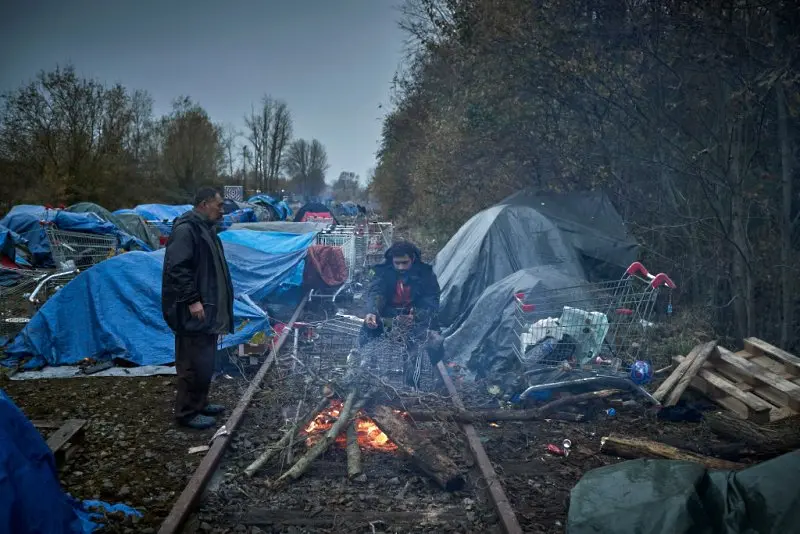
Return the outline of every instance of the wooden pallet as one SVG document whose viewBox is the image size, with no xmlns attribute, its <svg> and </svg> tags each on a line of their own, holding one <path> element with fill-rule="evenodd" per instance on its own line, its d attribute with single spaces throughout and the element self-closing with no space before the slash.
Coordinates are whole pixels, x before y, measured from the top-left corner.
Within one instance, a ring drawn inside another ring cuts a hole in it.
<svg viewBox="0 0 800 534">
<path fill-rule="evenodd" d="M 32 421 L 35 427 L 41 432 L 45 430 L 55 430 L 47 439 L 47 443 L 55 457 L 57 466 L 60 467 L 66 463 L 74 454 L 77 450 L 85 434 L 86 420 L 78 419 L 68 419 L 70 420 L 56 422 L 52 421 L 42 421 L 36 420 Z"/>
<path fill-rule="evenodd" d="M 722 347 L 718 347 L 691 382 L 691 387 L 703 393 L 720 405 L 728 409 L 740 417 L 758 424 L 763 424 L 783 419 L 800 413 L 800 358 L 756 338 L 747 338 L 745 342 L 745 349 L 734 353 Z M 685 357 L 677 356 L 674 361 L 680 363 Z"/>
</svg>

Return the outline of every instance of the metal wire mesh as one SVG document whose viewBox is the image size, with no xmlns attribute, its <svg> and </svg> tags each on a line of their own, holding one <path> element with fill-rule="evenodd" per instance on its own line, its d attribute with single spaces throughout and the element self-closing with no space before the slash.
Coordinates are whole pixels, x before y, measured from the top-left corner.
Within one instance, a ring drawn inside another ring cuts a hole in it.
<svg viewBox="0 0 800 534">
<path fill-rule="evenodd" d="M 37 309 L 67 282 L 76 276 L 77 271 L 70 271 L 63 273 L 55 273 L 46 271 L 7 269 L 0 269 L 0 279 L 5 280 L 5 285 L 0 285 L 0 345 L 10 342 L 16 335 L 24 329 Z"/>
<path fill-rule="evenodd" d="M 46 227 L 46 234 L 49 241 L 51 253 L 54 261 L 58 266 L 69 265 L 85 269 L 117 254 L 117 237 L 112 235 L 102 235 L 67 231 L 61 230 L 51 225 Z"/>
<path fill-rule="evenodd" d="M 395 329 L 372 340 L 363 347 L 358 348 L 358 337 L 364 320 L 352 316 L 341 315 L 314 323 L 302 323 L 297 329 L 295 334 L 297 341 L 292 350 L 292 354 L 282 358 L 284 372 L 291 376 L 300 377 L 306 374 L 322 380 L 342 380 L 349 371 L 357 371 L 361 375 L 369 376 L 372 382 L 399 390 L 416 390 L 429 391 L 434 387 L 433 369 L 425 347 L 426 339 L 422 336 L 410 336 Z"/>
<path fill-rule="evenodd" d="M 669 291 L 675 287 L 665 274 L 651 275 L 640 264 L 634 263 L 620 280 L 543 291 L 530 295 L 520 293 L 515 295 L 515 330 L 520 343 L 514 347 L 522 363 L 550 366 L 564 365 L 585 367 L 592 366 L 607 366 L 617 371 L 623 364 L 626 368 L 641 356 L 653 332 L 651 319 L 659 292 L 663 290 Z"/>
</svg>

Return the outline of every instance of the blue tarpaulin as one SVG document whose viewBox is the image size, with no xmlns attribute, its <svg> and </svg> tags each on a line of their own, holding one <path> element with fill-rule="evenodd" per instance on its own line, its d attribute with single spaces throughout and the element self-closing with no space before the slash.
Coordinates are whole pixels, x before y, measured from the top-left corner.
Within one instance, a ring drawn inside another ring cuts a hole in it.
<svg viewBox="0 0 800 534">
<path fill-rule="evenodd" d="M 27 246 L 28 243 L 26 239 L 10 229 L 0 224 L 0 255 L 6 256 L 8 258 L 17 265 L 24 266 L 29 266 L 28 262 L 17 253 L 17 246 Z"/>
<path fill-rule="evenodd" d="M 279 201 L 268 195 L 264 194 L 260 194 L 252 197 L 248 200 L 248 203 L 255 204 L 266 204 L 270 206 L 274 209 L 280 220 L 285 220 L 290 216 L 292 211 L 284 201 Z"/>
<path fill-rule="evenodd" d="M 172 221 L 187 211 L 192 209 L 193 205 L 174 205 L 152 204 L 143 204 L 135 207 L 134 211 L 144 218 L 147 221 L 151 221 L 164 236 L 170 236 L 172 228 Z"/>
<path fill-rule="evenodd" d="M 127 250 L 137 247 L 142 250 L 151 250 L 148 245 L 92 212 L 80 213 L 48 209 L 42 206 L 20 205 L 15 207 L 0 221 L 0 225 L 4 226 L 26 239 L 35 265 L 45 267 L 53 265 L 49 243 L 46 235 L 43 223 L 53 224 L 61 230 L 67 231 L 106 235 L 113 235 L 117 237 L 120 248 Z"/>
<path fill-rule="evenodd" d="M 119 358 L 137 365 L 162 365 L 174 362 L 174 336 L 163 319 L 161 307 L 161 283 L 164 254 L 164 250 L 148 253 L 134 252 L 111 258 L 86 271 L 69 283 L 47 302 L 6 350 L 10 364 L 30 357 L 25 367 L 29 369 L 49 365 L 71 365 L 87 357 L 99 360 Z M 234 317 L 236 333 L 223 338 L 220 348 L 231 347 L 248 341 L 255 333 L 270 330 L 267 315 L 263 310 L 266 300 L 302 283 L 302 269 L 306 252 L 314 237 L 241 230 L 221 233 L 234 285 Z"/>
<path fill-rule="evenodd" d="M 125 505 L 111 505 L 97 501 L 78 501 L 62 491 L 53 454 L 41 435 L 4 391 L 0 390 L 0 532 L 19 534 L 76 534 L 91 533 L 100 526 L 92 520 L 99 519 L 99 515 L 89 511 L 95 508 L 119 511 L 129 515 L 142 516 L 139 512 Z"/>
</svg>

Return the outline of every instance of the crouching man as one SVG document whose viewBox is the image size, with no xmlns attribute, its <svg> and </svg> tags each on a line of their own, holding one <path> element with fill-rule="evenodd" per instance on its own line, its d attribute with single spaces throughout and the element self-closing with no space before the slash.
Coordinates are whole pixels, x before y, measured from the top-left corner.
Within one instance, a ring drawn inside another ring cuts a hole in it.
<svg viewBox="0 0 800 534">
<path fill-rule="evenodd" d="M 208 403 L 208 394 L 213 373 L 218 336 L 233 332 L 233 288 L 221 241 L 214 228 L 223 215 L 223 199 L 214 188 L 202 188 L 196 195 L 193 209 L 176 219 L 166 247 L 163 269 L 162 292 L 162 311 L 167 324 L 175 333 L 177 388 L 175 415 L 180 425 L 202 430 L 215 425 L 214 416 L 224 413 L 223 406 Z"/>
<path fill-rule="evenodd" d="M 443 340 L 438 331 L 438 317 L 440 290 L 437 278 L 431 266 L 422 262 L 420 249 L 408 242 L 400 241 L 391 246 L 385 253 L 385 261 L 373 268 L 375 274 L 367 293 L 367 312 L 359 339 L 359 345 L 363 346 L 385 333 L 387 324 L 391 323 L 392 330 L 399 329 L 410 331 L 412 336 L 418 340 L 425 340 L 425 345 L 433 366 L 443 358 Z"/>
</svg>

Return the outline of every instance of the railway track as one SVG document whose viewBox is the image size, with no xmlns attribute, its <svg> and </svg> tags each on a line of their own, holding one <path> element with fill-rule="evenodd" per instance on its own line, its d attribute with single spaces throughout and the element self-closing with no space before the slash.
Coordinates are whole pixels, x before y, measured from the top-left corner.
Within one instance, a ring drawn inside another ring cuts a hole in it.
<svg viewBox="0 0 800 534">
<path fill-rule="evenodd" d="M 501 481 L 482 443 L 486 439 L 475 425 L 440 422 L 418 423 L 419 431 L 430 434 L 468 474 L 465 487 L 455 492 L 445 492 L 416 471 L 398 454 L 373 443 L 361 443 L 363 476 L 350 480 L 348 474 L 345 448 L 336 444 L 301 477 L 274 492 L 269 483 L 288 467 L 286 458 L 272 462 L 252 477 L 244 476 L 243 471 L 266 446 L 280 439 L 289 412 L 300 403 L 316 403 L 317 393 L 310 391 L 300 382 L 288 378 L 281 364 L 281 355 L 292 351 L 290 331 L 303 316 L 306 300 L 302 301 L 258 371 L 159 530 L 160 534 L 183 532 L 490 532 L 523 533 Z M 464 404 L 445 367 L 440 363 L 436 369 L 447 392 L 442 398 L 452 408 L 463 410 Z M 420 398 L 407 398 L 409 404 L 420 403 Z"/>
</svg>

